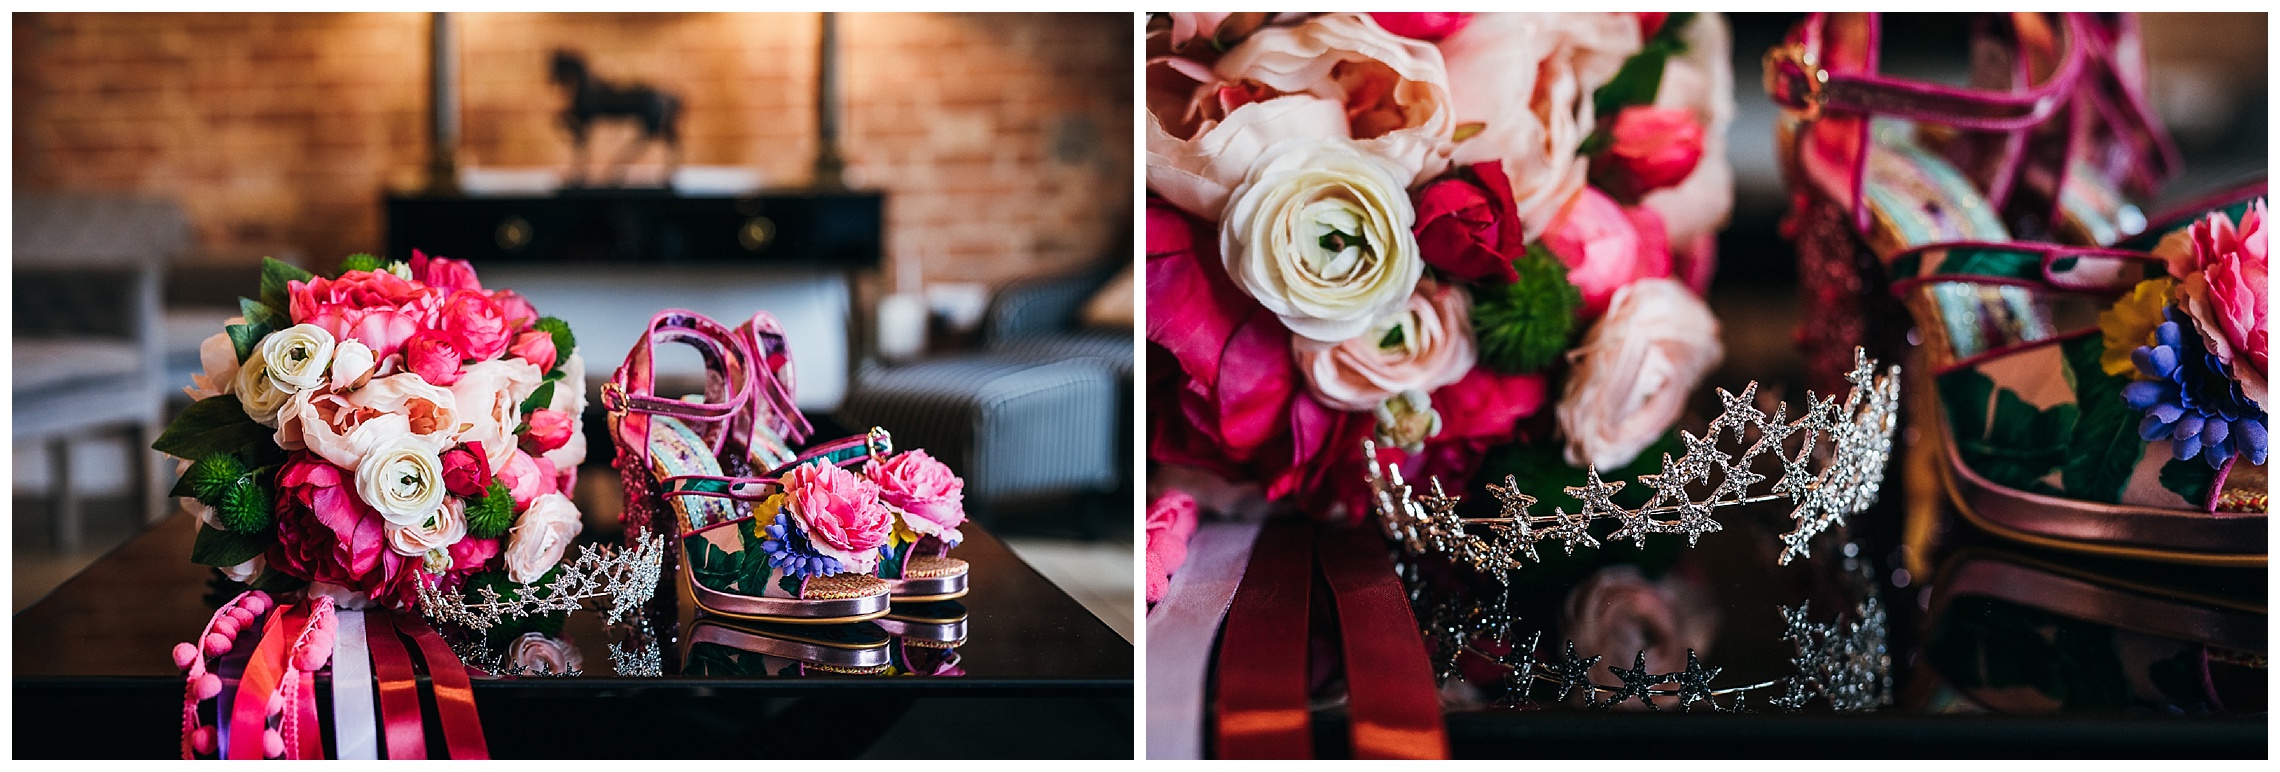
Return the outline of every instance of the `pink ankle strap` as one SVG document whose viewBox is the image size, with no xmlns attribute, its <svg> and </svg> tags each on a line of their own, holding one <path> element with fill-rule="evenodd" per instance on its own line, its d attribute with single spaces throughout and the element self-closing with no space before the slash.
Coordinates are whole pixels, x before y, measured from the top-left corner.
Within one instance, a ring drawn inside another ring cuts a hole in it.
<svg viewBox="0 0 2280 772">
<path fill-rule="evenodd" d="M 739 430 L 748 434 L 754 427 L 763 425 L 778 434 L 785 443 L 796 448 L 814 432 L 796 403 L 796 372 L 793 368 L 787 338 L 776 318 L 766 311 L 759 311 L 735 331 L 739 340 L 751 353 L 755 387 L 752 391 L 749 422 L 740 422 Z"/>
<path fill-rule="evenodd" d="M 705 316 L 681 309 L 668 309 L 655 315 L 625 361 L 601 388 L 600 400 L 617 424 L 616 430 L 622 440 L 637 446 L 644 468 L 650 463 L 649 434 L 650 415 L 665 415 L 697 423 L 717 456 L 727 450 L 736 428 L 733 422 L 745 411 L 752 389 L 752 368 L 748 352 L 728 330 Z M 706 402 L 692 402 L 655 396 L 654 347 L 661 343 L 684 343 L 696 348 L 706 362 Z"/>
<path fill-rule="evenodd" d="M 769 476 L 780 477 L 799 467 L 821 459 L 841 467 L 849 467 L 892 454 L 893 446 L 891 434 L 882 427 L 872 427 L 866 434 L 849 436 L 810 447 L 793 460 L 770 471 Z"/>
</svg>

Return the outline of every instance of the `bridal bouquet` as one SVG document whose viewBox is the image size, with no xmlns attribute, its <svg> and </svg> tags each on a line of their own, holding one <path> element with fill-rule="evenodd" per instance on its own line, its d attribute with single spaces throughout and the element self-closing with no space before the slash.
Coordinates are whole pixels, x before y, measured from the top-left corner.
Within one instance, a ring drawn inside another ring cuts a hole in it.
<svg viewBox="0 0 2280 772">
<path fill-rule="evenodd" d="M 1239 14 L 1166 14 L 1153 19 L 1147 45 L 1148 319 L 1152 459 L 1262 486 L 1265 495 L 1335 519 L 1366 512 L 1361 443 L 1374 435 L 1413 479 L 1469 480 L 1497 453 L 1567 469 L 1628 467 L 1668 439 L 1690 391 L 1722 358 L 1717 323 L 1700 297 L 1715 269 L 1715 234 L 1731 207 L 1732 173 L 1723 156 L 1733 108 L 1727 27 L 1716 15 L 1645 13 L 1425 13 Z"/>
<path fill-rule="evenodd" d="M 242 316 L 200 345 L 203 372 L 185 390 L 195 401 L 153 445 L 184 462 L 174 495 L 196 499 L 190 507 L 201 522 L 191 559 L 272 592 L 304 585 L 349 607 L 413 608 L 421 581 L 451 589 L 486 571 L 485 580 L 530 585 L 555 566 L 582 526 L 569 494 L 587 449 L 577 422 L 585 407 L 584 367 L 567 324 L 539 314 L 513 291 L 483 289 L 468 263 L 415 253 L 408 263 L 352 255 L 338 276 L 322 278 L 275 260 L 264 261 L 259 299 L 241 299 Z"/>
</svg>

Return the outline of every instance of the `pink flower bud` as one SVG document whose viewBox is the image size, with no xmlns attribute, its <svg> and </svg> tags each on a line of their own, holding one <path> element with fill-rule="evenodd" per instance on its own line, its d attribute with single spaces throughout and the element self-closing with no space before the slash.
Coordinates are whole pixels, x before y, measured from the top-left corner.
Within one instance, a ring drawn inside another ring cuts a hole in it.
<svg viewBox="0 0 2280 772">
<path fill-rule="evenodd" d="M 1618 113 L 1609 132 L 1613 142 L 1591 164 L 1592 180 L 1619 201 L 1633 202 L 1649 191 L 1678 184 L 1691 174 L 1703 154 L 1704 131 L 1693 113 L 1680 109 L 1632 106 Z"/>
<path fill-rule="evenodd" d="M 568 442 L 571 435 L 576 429 L 576 421 L 565 412 L 549 409 L 538 409 L 531 412 L 526 419 L 529 425 L 523 448 L 534 455 L 545 453 L 561 447 Z"/>
<path fill-rule="evenodd" d="M 529 330 L 518 335 L 508 350 L 509 354 L 533 364 L 542 373 L 551 371 L 559 357 L 550 333 L 537 330 Z"/>
<path fill-rule="evenodd" d="M 1430 42 L 1437 42 L 1452 36 L 1468 23 L 1472 14 L 1468 12 L 1373 12 L 1368 15 L 1389 33 Z"/>
<path fill-rule="evenodd" d="M 444 483 L 450 494 L 464 498 L 476 498 L 485 495 L 493 480 L 493 474 L 486 455 L 462 444 L 445 451 L 441 456 Z"/>
</svg>

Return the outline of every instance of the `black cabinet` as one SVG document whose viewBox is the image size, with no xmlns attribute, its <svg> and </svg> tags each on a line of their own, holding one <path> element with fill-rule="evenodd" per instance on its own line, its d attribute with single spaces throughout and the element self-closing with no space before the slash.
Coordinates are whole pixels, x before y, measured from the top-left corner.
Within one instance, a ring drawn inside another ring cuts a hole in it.
<svg viewBox="0 0 2280 772">
<path fill-rule="evenodd" d="M 882 259 L 883 196 L 875 192 L 805 193 L 764 193 L 747 196 L 684 196 L 660 189 L 569 191 L 549 196 L 390 196 L 384 201 L 387 256 L 407 259 L 413 249 L 477 263 L 526 262 L 609 264 L 759 264 L 875 268 Z"/>
</svg>

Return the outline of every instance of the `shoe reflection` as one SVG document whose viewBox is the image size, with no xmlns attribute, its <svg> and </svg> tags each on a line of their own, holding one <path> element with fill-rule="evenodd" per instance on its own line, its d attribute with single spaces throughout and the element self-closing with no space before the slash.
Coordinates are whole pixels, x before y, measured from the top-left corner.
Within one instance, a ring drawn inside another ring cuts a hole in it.
<svg viewBox="0 0 2280 772">
<path fill-rule="evenodd" d="M 683 671 L 684 675 L 726 677 L 799 677 L 813 675 L 886 675 L 891 667 L 890 636 L 870 622 L 833 625 L 801 625 L 769 623 L 709 616 L 696 619 L 684 639 Z"/>
<path fill-rule="evenodd" d="M 966 642 L 967 634 L 967 613 L 965 607 L 955 600 L 924 603 L 896 603 L 887 615 L 872 622 L 894 638 L 891 648 L 894 674 L 951 677 L 964 675 L 956 648 Z"/>
</svg>

